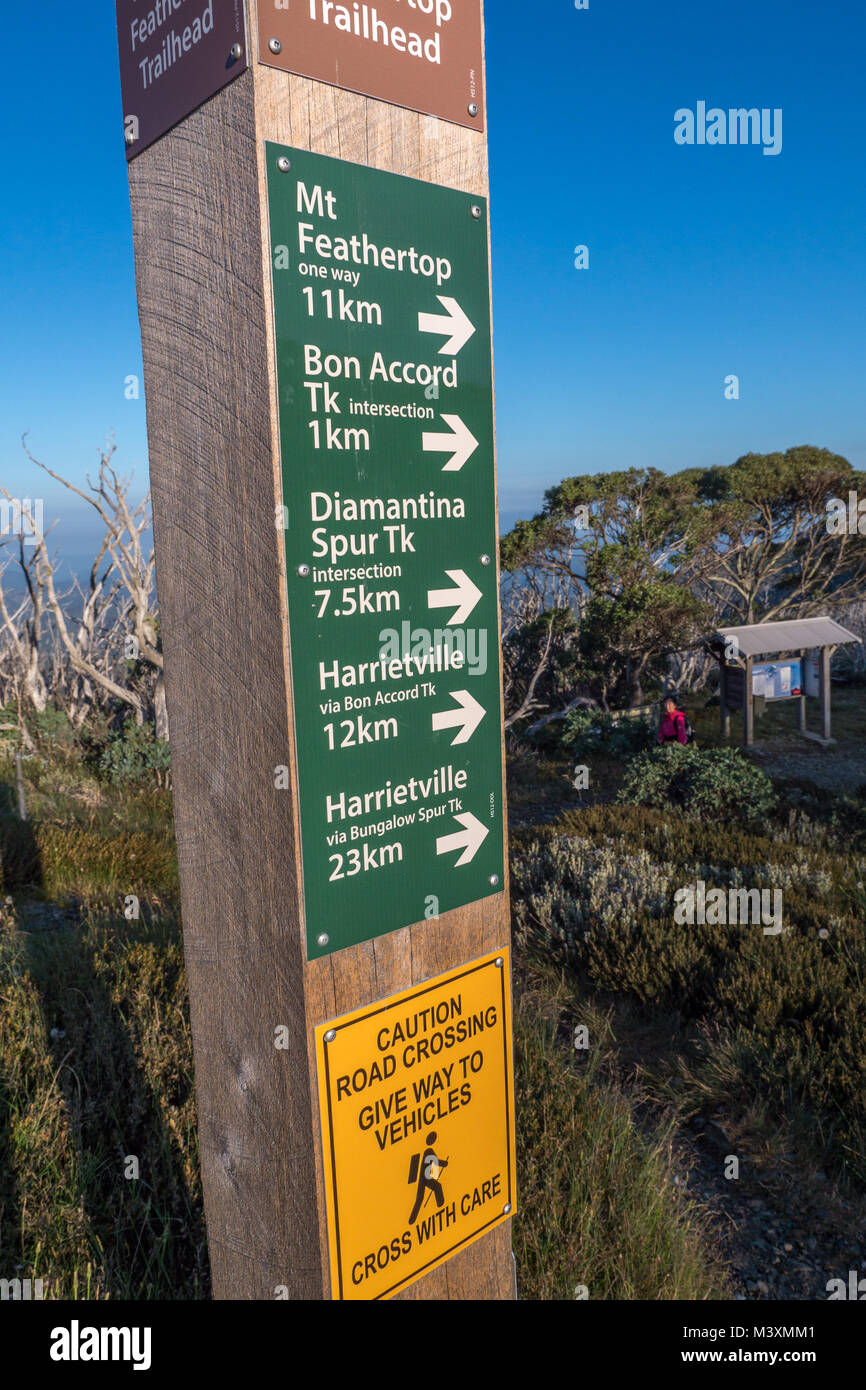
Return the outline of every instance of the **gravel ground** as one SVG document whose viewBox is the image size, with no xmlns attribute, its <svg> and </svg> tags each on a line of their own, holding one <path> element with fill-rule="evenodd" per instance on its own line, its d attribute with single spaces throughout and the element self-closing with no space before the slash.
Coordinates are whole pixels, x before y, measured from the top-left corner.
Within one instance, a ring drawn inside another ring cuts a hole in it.
<svg viewBox="0 0 866 1390">
<path fill-rule="evenodd" d="M 723 1118 L 699 1116 L 679 1135 L 674 1145 L 675 1179 L 706 1210 L 736 1298 L 748 1300 L 825 1300 L 829 1298 L 828 1281 L 841 1278 L 847 1286 L 850 1271 L 856 1270 L 858 1279 L 866 1278 L 866 1200 L 841 1196 L 823 1171 L 799 1176 L 791 1164 L 771 1174 L 754 1171 L 741 1142 L 725 1131 Z M 728 1154 L 739 1154 L 741 1175 L 737 1180 L 724 1178 L 725 1159 Z"/>
<path fill-rule="evenodd" d="M 854 750 L 850 741 L 836 748 L 823 749 L 819 745 L 804 743 L 801 739 L 776 737 L 768 745 L 753 747 L 749 756 L 761 769 L 774 779 L 800 779 L 810 781 L 817 786 L 831 790 L 853 793 L 866 782 L 866 754 Z"/>
</svg>

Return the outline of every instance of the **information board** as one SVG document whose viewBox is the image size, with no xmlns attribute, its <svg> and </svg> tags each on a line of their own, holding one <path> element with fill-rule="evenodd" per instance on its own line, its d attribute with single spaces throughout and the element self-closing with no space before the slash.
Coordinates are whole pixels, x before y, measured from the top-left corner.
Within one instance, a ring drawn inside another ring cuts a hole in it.
<svg viewBox="0 0 866 1390">
<path fill-rule="evenodd" d="M 798 697 L 803 694 L 802 663 L 800 657 L 791 659 L 780 659 L 773 662 L 755 663 L 753 667 L 753 692 L 755 696 L 761 696 L 770 701 Z"/>
<path fill-rule="evenodd" d="M 307 946 L 311 958 L 432 918 L 503 889 L 503 802 L 487 211 L 485 201 L 447 188 L 268 143 L 267 159 L 291 659 Z"/>
<path fill-rule="evenodd" d="M 515 1210 L 514 1105 L 510 1005 L 510 954 L 506 949 L 316 1029 L 332 1292 L 340 1301 L 388 1298 L 509 1217 Z"/>
</svg>

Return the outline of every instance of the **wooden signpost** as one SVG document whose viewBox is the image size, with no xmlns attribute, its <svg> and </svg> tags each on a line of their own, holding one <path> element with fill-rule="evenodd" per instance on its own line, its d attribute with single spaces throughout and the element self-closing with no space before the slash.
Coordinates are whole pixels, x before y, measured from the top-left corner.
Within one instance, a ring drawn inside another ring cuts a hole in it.
<svg viewBox="0 0 866 1390">
<path fill-rule="evenodd" d="M 148 142 L 132 148 L 129 167 L 184 928 L 208 1239 L 216 1298 L 514 1298 L 510 1229 L 515 1206 L 509 938 L 503 793 L 487 194 L 480 0 L 380 1 L 375 38 L 349 5 L 316 8 L 315 75 L 278 66 L 280 36 L 303 8 L 214 0 L 205 34 L 231 32 L 232 42 L 195 110 L 148 108 Z M 118 0 L 121 52 L 145 37 L 153 52 L 173 53 L 198 14 L 186 1 L 135 9 L 136 36 L 129 34 L 129 4 Z M 369 96 L 334 85 L 345 71 Z"/>
</svg>

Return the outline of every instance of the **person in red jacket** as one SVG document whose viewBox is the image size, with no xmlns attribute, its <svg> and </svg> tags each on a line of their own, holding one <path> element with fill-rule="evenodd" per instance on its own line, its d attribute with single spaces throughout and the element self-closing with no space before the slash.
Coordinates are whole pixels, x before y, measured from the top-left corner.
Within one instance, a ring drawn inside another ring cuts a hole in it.
<svg viewBox="0 0 866 1390">
<path fill-rule="evenodd" d="M 671 697 L 667 697 L 663 703 L 663 714 L 658 736 L 659 742 L 664 744 L 678 742 L 684 745 L 688 742 L 686 715 L 678 709 L 675 700 Z"/>
</svg>

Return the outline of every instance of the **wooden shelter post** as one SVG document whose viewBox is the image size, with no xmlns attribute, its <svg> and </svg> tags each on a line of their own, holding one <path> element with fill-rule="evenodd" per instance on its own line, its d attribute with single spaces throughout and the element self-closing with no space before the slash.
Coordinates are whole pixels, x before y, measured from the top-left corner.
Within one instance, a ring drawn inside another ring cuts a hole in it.
<svg viewBox="0 0 866 1390">
<path fill-rule="evenodd" d="M 724 655 L 720 660 L 720 684 L 719 688 L 720 704 L 721 733 L 724 738 L 730 738 L 731 726 L 730 710 L 728 704 L 728 689 L 727 664 Z"/>
<path fill-rule="evenodd" d="M 822 738 L 828 742 L 832 738 L 831 719 L 831 663 L 832 647 L 824 646 L 821 650 L 820 677 L 820 689 L 822 728 Z"/>
<path fill-rule="evenodd" d="M 754 707 L 753 684 L 753 672 L 754 660 L 753 656 L 747 656 L 745 662 L 744 715 L 744 745 L 750 748 L 754 743 Z"/>
<path fill-rule="evenodd" d="M 800 652 L 801 666 L 801 688 L 802 692 L 798 702 L 798 714 L 799 730 L 801 734 L 805 734 L 807 730 L 806 681 L 806 658 L 807 654 L 805 650 Z"/>
</svg>

